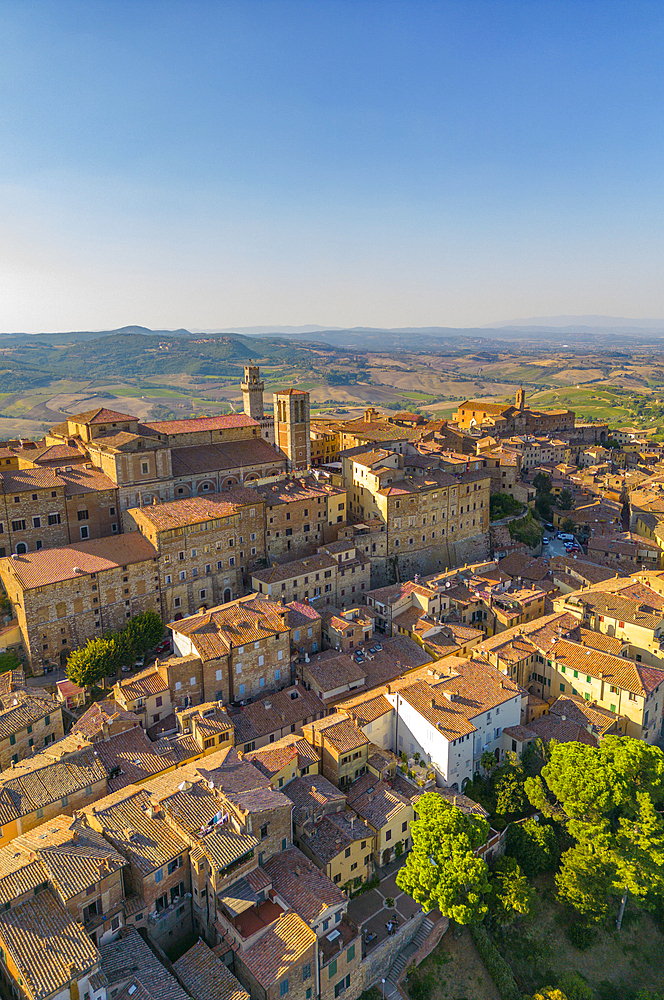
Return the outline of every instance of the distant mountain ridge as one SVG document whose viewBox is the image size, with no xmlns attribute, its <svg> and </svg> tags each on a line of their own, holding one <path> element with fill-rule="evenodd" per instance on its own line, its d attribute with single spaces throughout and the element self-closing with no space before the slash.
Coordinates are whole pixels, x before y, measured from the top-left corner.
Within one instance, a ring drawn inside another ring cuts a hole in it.
<svg viewBox="0 0 664 1000">
<path fill-rule="evenodd" d="M 526 327 L 532 329 L 579 329 L 587 330 L 595 328 L 664 331 L 664 319 L 639 319 L 592 315 L 574 316 L 533 317 L 526 319 L 518 319 L 507 322 L 502 321 L 487 324 L 486 329 L 506 329 Z"/>
</svg>

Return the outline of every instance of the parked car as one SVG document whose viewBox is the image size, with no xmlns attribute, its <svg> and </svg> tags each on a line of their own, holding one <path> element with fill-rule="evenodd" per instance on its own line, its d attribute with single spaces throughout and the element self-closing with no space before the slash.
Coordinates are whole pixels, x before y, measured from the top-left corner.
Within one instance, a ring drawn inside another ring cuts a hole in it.
<svg viewBox="0 0 664 1000">
<path fill-rule="evenodd" d="M 155 651 L 156 655 L 161 655 L 167 652 L 171 652 L 171 638 L 166 638 L 159 642 L 155 647 Z"/>
<path fill-rule="evenodd" d="M 145 661 L 143 657 L 136 659 L 135 664 L 134 663 L 135 668 L 142 668 L 144 665 Z"/>
<path fill-rule="evenodd" d="M 549 544 L 549 538 L 546 536 L 544 536 L 542 540 L 542 543 L 546 545 Z"/>
<path fill-rule="evenodd" d="M 121 672 L 126 673 L 131 672 L 132 667 L 125 665 L 124 664 L 121 668 Z"/>
</svg>

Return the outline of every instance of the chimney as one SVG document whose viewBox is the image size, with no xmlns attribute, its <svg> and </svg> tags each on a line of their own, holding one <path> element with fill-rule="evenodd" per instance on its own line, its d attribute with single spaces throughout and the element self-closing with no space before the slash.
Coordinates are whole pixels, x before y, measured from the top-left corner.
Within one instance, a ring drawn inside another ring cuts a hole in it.
<svg viewBox="0 0 664 1000">
<path fill-rule="evenodd" d="M 78 830 L 74 830 L 72 834 L 72 841 L 77 844 L 79 837 Z"/>
</svg>

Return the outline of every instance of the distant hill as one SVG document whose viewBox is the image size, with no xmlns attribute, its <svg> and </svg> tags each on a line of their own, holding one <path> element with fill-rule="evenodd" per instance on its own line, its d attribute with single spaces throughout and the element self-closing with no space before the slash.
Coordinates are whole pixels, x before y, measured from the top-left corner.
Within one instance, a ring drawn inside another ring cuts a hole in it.
<svg viewBox="0 0 664 1000">
<path fill-rule="evenodd" d="M 585 330 L 597 328 L 660 331 L 664 332 L 664 319 L 633 319 L 605 316 L 585 315 L 583 316 L 567 316 L 535 317 L 488 324 L 487 329 L 502 328 L 527 327 L 537 329 L 552 329 L 581 328 Z"/>
</svg>

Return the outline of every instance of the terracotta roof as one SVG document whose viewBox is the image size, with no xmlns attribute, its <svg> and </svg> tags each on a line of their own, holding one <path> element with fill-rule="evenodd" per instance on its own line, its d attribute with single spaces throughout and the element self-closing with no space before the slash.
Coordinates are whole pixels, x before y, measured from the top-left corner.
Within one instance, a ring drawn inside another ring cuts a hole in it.
<svg viewBox="0 0 664 1000">
<path fill-rule="evenodd" d="M 101 407 L 73 415 L 67 415 L 67 420 L 73 422 L 81 424 L 93 424 L 124 421 L 128 421 L 137 422 L 137 417 Z"/>
<path fill-rule="evenodd" d="M 365 840 L 370 841 L 375 835 L 375 831 L 370 827 L 350 809 L 328 814 L 303 827 L 300 836 L 301 840 L 324 865 L 330 862 L 350 845 L 355 842 Z"/>
<path fill-rule="evenodd" d="M 559 670 L 563 666 L 568 670 L 575 670 L 580 674 L 602 679 L 607 683 L 641 696 L 648 696 L 664 679 L 664 671 L 645 666 L 639 663 L 576 643 L 562 639 L 556 642 L 549 655 L 554 658 Z"/>
<path fill-rule="evenodd" d="M 120 680 L 118 684 L 123 696 L 128 700 L 133 700 L 159 694 L 169 689 L 168 684 L 161 675 L 155 665 L 146 668 L 130 678 Z"/>
<path fill-rule="evenodd" d="M 315 731 L 322 732 L 324 740 L 335 748 L 337 752 L 344 753 L 366 745 L 370 742 L 358 726 L 346 716 L 340 713 L 336 713 L 327 717 L 324 721 L 329 724 L 319 728 L 317 724 L 313 724 Z"/>
<path fill-rule="evenodd" d="M 47 805 L 106 779 L 107 771 L 90 747 L 73 754 L 64 759 L 55 761 L 46 753 L 37 754 L 0 774 L 0 823 L 4 824 L 21 816 L 26 816 Z"/>
<path fill-rule="evenodd" d="M 323 715 L 325 711 L 324 703 L 312 692 L 305 689 L 303 685 L 295 685 L 247 705 L 237 713 L 232 715 L 236 744 L 239 745 L 259 739 L 293 725 L 298 729 L 307 721 L 311 721 L 314 716 Z"/>
<path fill-rule="evenodd" d="M 103 734 L 103 727 L 110 724 L 116 720 L 123 720 L 136 726 L 140 725 L 139 717 L 135 713 L 124 710 L 113 698 L 94 703 L 90 707 L 73 725 L 72 732 L 82 734 L 86 739 L 93 740 Z"/>
<path fill-rule="evenodd" d="M 67 990 L 72 980 L 72 965 L 82 974 L 93 969 L 100 963 L 100 955 L 83 928 L 48 891 L 44 890 L 33 898 L 8 911 L 0 913 L 0 938 L 7 953 L 13 960 L 23 981 L 23 988 L 32 1000 L 40 1000 Z"/>
<path fill-rule="evenodd" d="M 347 801 L 349 806 L 368 823 L 377 830 L 388 824 L 406 808 L 410 809 L 410 800 L 372 774 L 368 773 L 355 780 L 347 792 Z"/>
<path fill-rule="evenodd" d="M 475 716 L 522 695 L 519 686 L 492 666 L 475 661 L 469 661 L 459 666 L 456 674 L 433 685 L 421 681 L 400 690 L 400 695 L 406 700 L 425 718 L 451 740 L 475 731 L 472 721 Z"/>
<path fill-rule="evenodd" d="M 188 637 L 203 660 L 214 659 L 228 654 L 232 649 L 288 631 L 288 610 L 280 603 L 252 594 L 245 597 L 170 624 L 171 631 Z"/>
<path fill-rule="evenodd" d="M 569 695 L 560 695 L 550 707 L 550 714 L 564 716 L 584 726 L 592 726 L 594 732 L 602 735 L 608 731 L 619 726 L 620 718 L 618 714 L 600 706 L 593 702 L 589 702 L 579 696 Z"/>
<path fill-rule="evenodd" d="M 329 907 L 345 905 L 346 895 L 319 868 L 296 847 L 291 848 L 271 857 L 264 865 L 265 870 L 272 880 L 274 888 L 309 926 L 316 923 Z"/>
<path fill-rule="evenodd" d="M 313 572 L 335 567 L 336 568 L 338 564 L 336 559 L 326 553 L 317 553 L 308 557 L 291 561 L 283 564 L 276 564 L 264 570 L 252 571 L 251 577 L 265 583 L 274 583 L 287 580 Z"/>
<path fill-rule="evenodd" d="M 169 740 L 152 743 L 141 727 L 134 727 L 111 736 L 106 740 L 101 740 L 93 744 L 95 752 L 109 773 L 109 791 L 116 791 L 134 783 L 139 783 L 180 763 L 180 758 Z M 118 768 L 119 772 L 116 776 L 110 777 Z M 200 753 L 200 749 L 196 744 L 196 751 Z"/>
<path fill-rule="evenodd" d="M 358 686 L 364 683 L 366 675 L 366 668 L 364 663 L 358 664 L 355 658 L 345 653 L 340 653 L 328 649 L 306 665 L 306 672 L 315 683 L 316 688 L 325 694 L 348 685 Z M 350 627 L 349 623 L 345 623 L 346 628 Z"/>
<path fill-rule="evenodd" d="M 261 749 L 244 754 L 244 759 L 254 764 L 262 773 L 271 778 L 290 763 L 294 763 L 298 769 L 320 763 L 320 757 L 317 751 L 303 738 L 294 734 L 284 737 L 280 740 Z"/>
<path fill-rule="evenodd" d="M 558 742 L 577 742 L 596 747 L 599 739 L 589 731 L 585 726 L 574 720 L 557 714 L 546 714 L 531 722 L 528 727 L 534 738 L 539 738 L 546 742 L 554 738 Z"/>
<path fill-rule="evenodd" d="M 147 789 L 131 786 L 104 798 L 88 809 L 93 811 L 98 821 L 103 827 L 105 837 L 121 853 L 144 874 L 149 874 L 188 850 L 187 844 L 162 818 L 149 816 L 150 794 Z"/>
<path fill-rule="evenodd" d="M 284 793 L 293 803 L 297 810 L 304 810 L 311 809 L 315 813 L 321 811 L 330 803 L 345 803 L 345 795 L 327 779 L 322 775 L 307 775 L 295 779 L 284 788 Z"/>
<path fill-rule="evenodd" d="M 194 1000 L 249 1000 L 249 995 L 225 965 L 201 939 L 174 963 L 173 968 L 189 993 Z"/>
<path fill-rule="evenodd" d="M 48 873 L 39 857 L 30 858 L 30 852 L 22 850 L 14 841 L 0 849 L 0 903 L 3 907 L 7 904 L 14 904 L 26 893 L 33 895 L 36 887 L 43 887 L 48 880 Z"/>
<path fill-rule="evenodd" d="M 63 903 L 127 865 L 126 859 L 111 848 L 101 834 L 66 816 L 58 816 L 19 836 L 12 842 L 12 846 L 37 855 Z"/>
<path fill-rule="evenodd" d="M 118 994 L 118 1000 L 122 997 L 126 997 L 157 1000 L 188 1000 L 187 994 L 174 977 L 167 970 L 138 932 L 135 927 L 122 927 L 116 939 L 104 945 L 102 949 L 102 970 L 106 977 L 108 984 L 107 996 L 115 995 L 115 990 L 119 987 L 124 987 L 124 991 Z M 129 995 L 127 987 L 138 986 Z"/>
<path fill-rule="evenodd" d="M 319 483 L 317 479 L 308 476 L 293 480 L 288 479 L 272 484 L 257 487 L 258 494 L 263 496 L 269 506 L 274 505 L 312 499 L 334 497 L 345 494 L 345 490 L 333 486 L 327 483 Z"/>
<path fill-rule="evenodd" d="M 352 715 L 362 728 L 394 710 L 383 694 L 376 694 L 372 691 L 356 699 L 349 699 L 338 706 L 338 710 Z"/>
<path fill-rule="evenodd" d="M 202 474 L 231 469 L 250 468 L 254 466 L 271 466 L 278 469 L 285 469 L 286 457 L 263 439 L 251 437 L 252 439 L 172 449 L 171 454 L 173 476 L 177 478 L 197 474 Z"/>
<path fill-rule="evenodd" d="M 207 858 L 209 862 L 222 871 L 227 867 L 245 856 L 253 856 L 254 849 L 261 842 L 254 836 L 237 832 L 227 826 L 221 826 L 199 840 L 190 850 L 190 855 L 193 860 L 198 861 L 203 857 Z"/>
<path fill-rule="evenodd" d="M 4 494 L 26 492 L 31 490 L 48 488 L 55 489 L 64 487 L 64 481 L 51 468 L 38 468 L 34 469 L 10 469 L 0 473 L 0 483 Z"/>
<path fill-rule="evenodd" d="M 289 612 L 289 624 L 291 628 L 296 628 L 309 625 L 311 621 L 319 620 L 321 616 L 317 610 L 309 604 L 292 601 L 285 605 Z"/>
<path fill-rule="evenodd" d="M 189 419 L 148 422 L 140 425 L 159 434 L 164 434 L 168 435 L 204 431 L 223 430 L 223 429 L 260 426 L 257 421 L 243 413 L 237 414 L 228 414 L 211 417 L 202 417 Z"/>
<path fill-rule="evenodd" d="M 61 711 L 59 704 L 44 690 L 31 688 L 33 689 L 13 690 L 0 698 L 0 739 L 6 739 L 49 715 L 57 713 Z"/>
<path fill-rule="evenodd" d="M 15 578 L 24 590 L 85 576 L 91 573 L 97 573 L 127 565 L 156 559 L 157 553 L 150 543 L 138 533 L 132 533 L 75 543 L 60 547 L 21 555 L 16 558 L 0 560 L 0 572 Z"/>
<path fill-rule="evenodd" d="M 104 491 L 116 491 L 118 487 L 112 480 L 98 469 L 89 469 L 78 466 L 70 470 L 59 468 L 58 473 L 65 485 L 65 496 L 71 496 Z"/>
<path fill-rule="evenodd" d="M 161 531 L 202 522 L 215 521 L 231 516 L 240 508 L 252 505 L 259 507 L 262 501 L 253 490 L 246 489 L 232 493 L 187 498 L 167 503 L 152 504 L 144 507 L 130 509 L 129 513 L 138 515 L 140 519 L 148 520 L 157 530 Z"/>
</svg>

